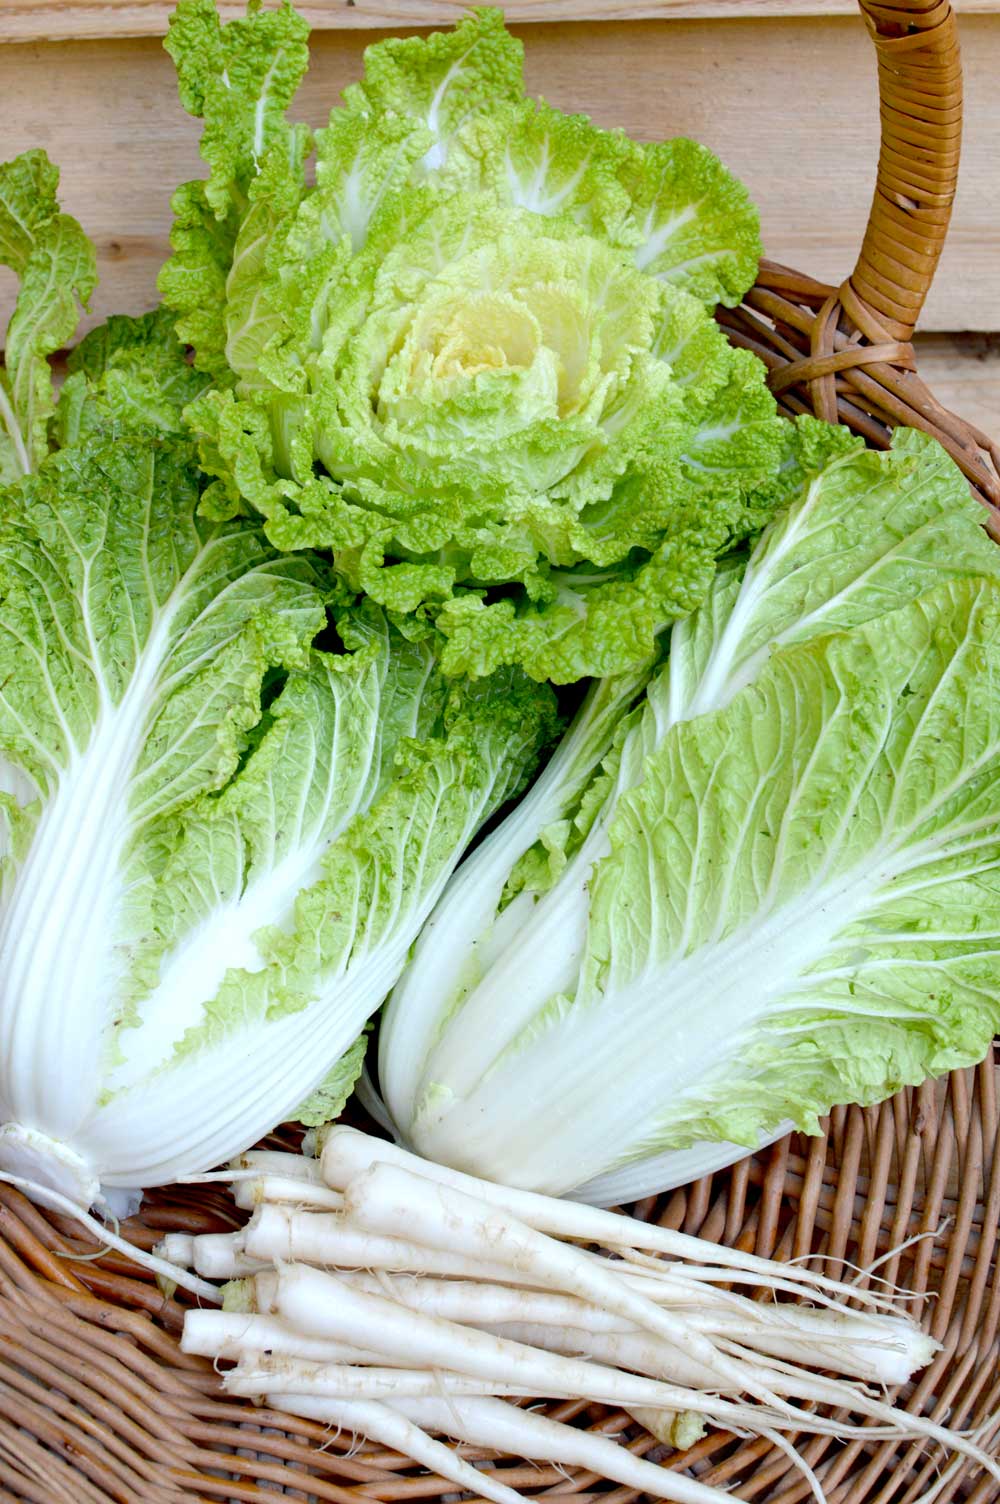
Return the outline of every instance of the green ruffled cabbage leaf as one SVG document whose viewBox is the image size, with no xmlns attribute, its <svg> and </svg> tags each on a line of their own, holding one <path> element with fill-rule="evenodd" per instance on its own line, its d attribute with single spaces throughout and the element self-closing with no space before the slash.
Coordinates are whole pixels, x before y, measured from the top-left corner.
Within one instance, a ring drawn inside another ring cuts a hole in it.
<svg viewBox="0 0 1000 1504">
<path fill-rule="evenodd" d="M 659 632 L 704 599 L 718 557 L 761 524 L 760 506 L 783 458 L 782 427 L 759 360 L 731 347 L 711 314 L 717 304 L 737 304 L 757 273 L 758 216 L 744 189 L 706 149 L 686 139 L 646 145 L 524 97 L 521 48 L 495 10 L 474 10 L 449 33 L 377 43 L 316 139 L 285 116 L 307 58 L 304 25 L 288 5 L 220 25 L 212 0 L 181 0 L 167 37 L 186 107 L 202 119 L 208 182 L 182 185 L 175 197 L 174 256 L 161 273 L 161 293 L 214 388 L 188 409 L 206 471 L 216 479 L 204 502 L 210 516 L 258 513 L 278 549 L 329 549 L 347 586 L 381 604 L 411 634 L 433 628 L 442 638 L 446 673 L 483 675 L 510 663 L 556 683 L 636 669 L 655 652 Z"/>
</svg>

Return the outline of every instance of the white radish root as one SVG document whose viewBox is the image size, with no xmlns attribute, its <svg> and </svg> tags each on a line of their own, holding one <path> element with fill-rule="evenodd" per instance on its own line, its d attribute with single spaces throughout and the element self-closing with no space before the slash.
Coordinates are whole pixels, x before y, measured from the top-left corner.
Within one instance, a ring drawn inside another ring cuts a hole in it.
<svg viewBox="0 0 1000 1504">
<path fill-rule="evenodd" d="M 531 1411 L 492 1399 L 456 1398 L 448 1404 L 439 1399 L 401 1402 L 392 1406 L 427 1428 L 479 1446 L 486 1446 L 532 1460 L 555 1462 L 564 1466 L 581 1467 L 645 1493 L 680 1504 L 732 1504 L 731 1494 L 702 1484 L 693 1479 L 633 1456 L 629 1451 L 608 1438 L 559 1423 Z"/>
<path fill-rule="evenodd" d="M 747 1393 L 778 1410 L 787 1408 L 769 1389 L 760 1369 L 728 1362 L 715 1346 L 670 1311 L 623 1287 L 609 1268 L 603 1269 L 571 1245 L 563 1244 L 517 1220 L 502 1206 L 485 1202 L 448 1186 L 425 1180 L 393 1165 L 378 1164 L 354 1177 L 345 1193 L 345 1212 L 358 1226 L 379 1234 L 403 1224 L 417 1241 L 434 1246 L 441 1242 L 472 1260 L 508 1263 L 542 1287 L 563 1290 L 612 1311 L 671 1343 L 687 1374 L 702 1369 L 701 1387 Z"/>
<path fill-rule="evenodd" d="M 610 1248 L 645 1250 L 691 1261 L 714 1264 L 718 1261 L 719 1249 L 701 1239 L 616 1213 L 553 1197 L 503 1187 L 429 1162 L 390 1142 L 377 1139 L 344 1125 L 334 1125 L 327 1135 L 320 1162 L 324 1181 L 334 1189 L 345 1190 L 359 1173 L 377 1164 L 393 1165 L 505 1209 L 537 1231 L 578 1242 L 591 1243 Z M 772 1261 L 736 1250 L 726 1249 L 729 1281 L 748 1276 L 742 1283 L 760 1284 L 777 1271 Z M 826 1290 L 843 1299 L 843 1285 L 800 1265 L 780 1265 L 782 1275 L 798 1285 Z M 852 1293 L 859 1302 L 875 1304 L 877 1298 L 859 1290 Z"/>
<path fill-rule="evenodd" d="M 195 1270 L 207 1278 L 226 1280 L 264 1270 L 268 1266 L 265 1262 L 252 1257 L 246 1252 L 244 1230 L 227 1234 L 205 1234 L 192 1237 L 192 1259 Z"/>
<path fill-rule="evenodd" d="M 181 1340 L 181 1350 L 187 1353 L 237 1362 L 248 1352 L 294 1357 L 307 1362 L 355 1364 L 380 1363 L 380 1355 L 367 1349 L 308 1336 L 282 1322 L 277 1317 L 216 1310 L 193 1310 L 187 1313 Z"/>
<path fill-rule="evenodd" d="M 703 1418 L 690 1411 L 679 1412 L 661 1411 L 639 1406 L 629 1408 L 627 1413 L 645 1430 L 663 1445 L 683 1452 L 692 1446 L 707 1433 Z"/>
<path fill-rule="evenodd" d="M 241 1178 L 232 1182 L 232 1195 L 238 1208 L 251 1211 L 263 1203 L 288 1204 L 297 1208 L 332 1212 L 342 1209 L 343 1199 L 341 1194 L 324 1185 L 314 1183 L 294 1176 L 268 1174 L 255 1177 Z"/>
<path fill-rule="evenodd" d="M 333 1275 L 302 1265 L 293 1265 L 279 1271 L 275 1305 L 280 1316 L 291 1325 L 308 1332 L 351 1344 L 362 1334 L 364 1342 L 393 1360 L 399 1354 L 428 1368 L 458 1372 L 487 1381 L 512 1385 L 527 1393 L 558 1397 L 572 1395 L 621 1405 L 640 1404 L 676 1410 L 689 1408 L 738 1425 L 745 1419 L 745 1408 L 704 1394 L 513 1343 L 476 1330 L 400 1308 L 390 1300 L 346 1287 Z"/>
<path fill-rule="evenodd" d="M 637 1457 L 608 1437 L 557 1423 L 512 1401 L 539 1398 L 594 1401 L 623 1408 L 665 1445 L 689 1447 L 709 1424 L 766 1439 L 786 1452 L 820 1502 L 823 1487 L 783 1433 L 892 1441 L 932 1440 L 1000 1480 L 1000 1464 L 971 1437 L 894 1407 L 866 1385 L 897 1386 L 930 1361 L 939 1346 L 900 1310 L 901 1292 L 862 1290 L 806 1268 L 757 1258 L 619 1215 L 481 1182 L 339 1125 L 327 1132 L 321 1162 L 273 1153 L 250 1153 L 219 1174 L 252 1217 L 240 1233 L 177 1238 L 160 1246 L 200 1272 L 237 1277 L 224 1291 L 224 1310 L 188 1313 L 183 1349 L 235 1364 L 222 1378 L 227 1390 L 352 1430 L 405 1452 L 465 1490 L 509 1504 L 516 1494 L 470 1465 L 427 1431 L 524 1457 L 588 1469 L 633 1489 L 682 1504 L 719 1504 L 731 1495 Z"/>
<path fill-rule="evenodd" d="M 153 1251 L 156 1256 L 169 1263 L 188 1269 L 193 1268 L 194 1262 L 193 1244 L 195 1239 L 192 1235 L 183 1233 L 168 1233 L 155 1245 Z"/>
<path fill-rule="evenodd" d="M 399 1411 L 377 1402 L 345 1402 L 273 1392 L 265 1396 L 267 1403 L 274 1408 L 366 1437 L 371 1441 L 400 1452 L 476 1497 L 484 1497 L 498 1504 L 523 1504 L 521 1495 L 491 1477 L 489 1471 L 477 1469 L 456 1454 L 453 1449 L 431 1438 L 416 1424 Z"/>
<path fill-rule="evenodd" d="M 521 1320 L 545 1325 L 586 1327 L 590 1331 L 614 1332 L 639 1330 L 624 1318 L 571 1296 L 510 1285 L 500 1285 L 472 1280 L 441 1279 L 344 1271 L 340 1277 L 353 1288 L 391 1297 L 410 1309 L 465 1325 L 488 1326 Z"/>
<path fill-rule="evenodd" d="M 467 1276 L 470 1272 L 469 1259 L 448 1249 L 434 1248 L 393 1236 L 377 1237 L 358 1227 L 340 1213 L 295 1212 L 286 1206 L 265 1204 L 257 1208 L 244 1233 L 246 1253 L 262 1262 L 289 1262 L 294 1260 L 331 1267 L 365 1270 L 379 1269 L 398 1272 L 412 1271 L 443 1276 Z M 483 1277 L 492 1280 L 514 1282 L 511 1270 L 500 1264 L 480 1266 Z"/>
<path fill-rule="evenodd" d="M 477 1380 L 466 1375 L 425 1369 L 401 1370 L 374 1366 L 353 1366 L 343 1363 L 318 1364 L 283 1355 L 256 1355 L 249 1353 L 233 1369 L 224 1375 L 223 1384 L 227 1392 L 244 1397 L 261 1397 L 278 1386 L 290 1393 L 348 1400 L 390 1400 L 408 1397 L 432 1397 L 440 1395 L 482 1395 L 501 1394 L 530 1398 L 529 1392 L 515 1386 L 497 1385 L 492 1380 Z"/>
<path fill-rule="evenodd" d="M 258 1175 L 273 1175 L 298 1178 L 319 1185 L 326 1185 L 320 1161 L 302 1154 L 280 1151 L 250 1150 L 230 1161 L 230 1169 L 234 1171 L 248 1171 Z M 227 1178 L 226 1173 L 222 1171 L 219 1178 Z"/>
</svg>

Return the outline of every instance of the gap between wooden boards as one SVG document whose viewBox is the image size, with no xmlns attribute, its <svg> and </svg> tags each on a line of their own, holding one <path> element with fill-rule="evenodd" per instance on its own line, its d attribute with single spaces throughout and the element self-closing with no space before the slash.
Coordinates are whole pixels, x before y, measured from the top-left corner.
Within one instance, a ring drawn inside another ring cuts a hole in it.
<svg viewBox="0 0 1000 1504">
<path fill-rule="evenodd" d="M 511 22 L 595 21 L 608 22 L 643 19 L 714 20 L 848 16 L 857 14 L 857 0 L 505 0 L 504 10 Z M 76 39 L 101 39 L 164 35 L 174 5 L 170 0 L 53 0 L 0 0 L 0 42 L 41 42 Z M 297 8 L 315 30 L 391 29 L 452 24 L 466 9 L 466 0 L 297 0 Z M 1000 0 L 952 0 L 958 13 L 1000 13 Z M 244 13 L 245 0 L 217 0 L 220 13 L 226 20 Z"/>
</svg>

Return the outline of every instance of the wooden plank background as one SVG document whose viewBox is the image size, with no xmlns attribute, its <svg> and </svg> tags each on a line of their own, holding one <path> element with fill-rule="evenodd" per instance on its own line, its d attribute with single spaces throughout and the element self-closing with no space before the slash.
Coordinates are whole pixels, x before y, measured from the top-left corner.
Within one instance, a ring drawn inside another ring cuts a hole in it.
<svg viewBox="0 0 1000 1504">
<path fill-rule="evenodd" d="M 768 255 L 834 282 L 849 271 L 861 239 L 871 195 L 879 132 L 873 51 L 851 0 L 658 0 L 656 10 L 671 19 L 536 24 L 518 29 L 526 42 L 528 87 L 564 109 L 586 109 L 601 125 L 620 125 L 641 140 L 688 133 L 715 149 L 746 182 L 760 206 Z M 157 37 L 118 37 L 102 41 L 16 42 L 0 46 L 0 98 L 3 108 L 3 157 L 42 144 L 63 170 L 63 201 L 98 244 L 101 279 L 88 324 L 114 310 L 138 312 L 154 303 L 156 271 L 168 253 L 169 195 L 176 182 L 202 173 L 197 153 L 198 127 L 177 102 L 172 65 Z M 965 0 L 961 29 L 966 75 L 967 123 L 962 173 L 951 235 L 921 326 L 926 333 L 1000 332 L 1000 89 L 1000 0 Z M 313 124 L 321 123 L 342 87 L 359 73 L 362 48 L 378 34 L 356 29 L 358 18 L 373 26 L 391 14 L 453 16 L 461 7 L 446 0 L 357 0 L 348 17 L 339 4 L 313 6 L 312 63 L 295 111 Z M 85 22 L 120 31 L 142 24 L 162 28 L 169 6 L 143 3 L 106 6 L 77 0 L 0 0 L 0 38 L 26 35 L 29 25 L 61 36 Z M 1000 431 L 1000 406 L 993 358 L 977 363 L 967 391 L 985 391 Z M 553 14 L 551 0 L 516 0 L 507 10 L 520 16 Z M 9 314 L 13 280 L 0 270 L 0 330 Z M 630 7 L 612 0 L 600 7 L 604 16 L 625 14 Z M 700 19 L 675 18 L 697 9 Z"/>
<path fill-rule="evenodd" d="M 507 0 L 504 11 L 512 22 L 661 19 L 744 19 L 756 17 L 857 16 L 857 0 Z M 0 40 L 33 41 L 162 35 L 173 4 L 165 0 L 45 0 L 0 0 Z M 396 28 L 449 24 L 465 9 L 466 0 L 301 0 L 297 7 L 315 30 Z M 990 13 L 1000 10 L 999 0 L 953 0 L 961 13 Z M 244 12 L 244 0 L 218 0 L 220 12 L 226 17 Z"/>
<path fill-rule="evenodd" d="M 918 366 L 922 376 L 942 404 L 989 434 L 1000 436 L 1000 334 L 931 334 L 917 337 L 915 342 Z"/>
</svg>

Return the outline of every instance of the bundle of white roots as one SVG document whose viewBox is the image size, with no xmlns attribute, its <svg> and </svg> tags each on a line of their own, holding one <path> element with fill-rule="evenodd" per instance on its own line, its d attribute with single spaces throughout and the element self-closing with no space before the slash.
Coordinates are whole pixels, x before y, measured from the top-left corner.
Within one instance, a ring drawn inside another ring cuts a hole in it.
<svg viewBox="0 0 1000 1504">
<path fill-rule="evenodd" d="M 494 1469 L 474 1467 L 438 1436 L 536 1461 L 581 1468 L 677 1504 L 732 1504 L 733 1496 L 680 1471 L 638 1457 L 610 1437 L 554 1421 L 525 1404 L 538 1399 L 595 1401 L 622 1408 L 666 1446 L 687 1448 L 711 1425 L 736 1435 L 765 1437 L 787 1452 L 823 1501 L 822 1485 L 783 1434 L 939 1442 L 951 1459 L 921 1500 L 935 1499 L 965 1458 L 1000 1480 L 1000 1467 L 970 1436 L 893 1406 L 884 1395 L 930 1361 L 938 1347 L 902 1310 L 898 1296 L 729 1249 L 615 1213 L 494 1185 L 436 1166 L 353 1129 L 331 1129 L 320 1157 L 251 1151 L 215 1177 L 230 1182 L 238 1205 L 254 1213 L 245 1228 L 231 1235 L 168 1235 L 157 1252 L 208 1279 L 228 1281 L 222 1310 L 191 1310 L 184 1321 L 183 1350 L 234 1363 L 222 1376 L 226 1391 L 341 1429 L 402 1452 L 463 1490 L 506 1504 L 519 1498 Z"/>
</svg>

